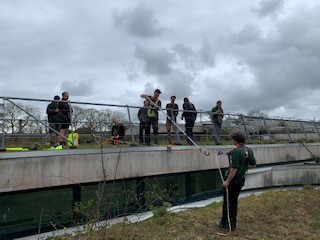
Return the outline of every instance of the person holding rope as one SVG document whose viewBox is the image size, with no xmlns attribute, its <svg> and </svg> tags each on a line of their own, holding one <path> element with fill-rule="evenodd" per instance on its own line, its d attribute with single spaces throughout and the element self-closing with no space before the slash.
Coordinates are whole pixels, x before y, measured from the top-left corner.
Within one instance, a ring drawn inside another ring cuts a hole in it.
<svg viewBox="0 0 320 240">
<path fill-rule="evenodd" d="M 236 148 L 231 151 L 227 153 L 229 160 L 229 168 L 226 172 L 225 179 L 222 184 L 223 190 L 223 201 L 222 216 L 221 221 L 216 224 L 221 228 L 226 229 L 230 229 L 228 224 L 231 224 L 231 230 L 236 230 L 237 218 L 238 197 L 243 186 L 245 182 L 245 176 L 246 172 L 249 167 L 255 167 L 256 161 L 252 149 L 244 145 L 246 140 L 245 136 L 242 132 L 238 131 L 231 134 L 231 137 Z"/>
<path fill-rule="evenodd" d="M 158 124 L 159 118 L 158 113 L 158 109 L 161 109 L 161 102 L 159 98 L 161 91 L 158 89 L 156 89 L 153 96 L 148 95 L 144 94 L 140 94 L 141 98 L 144 98 L 149 101 L 148 109 L 147 113 L 149 121 L 145 130 L 146 138 L 146 145 L 150 145 L 150 136 L 151 124 L 153 128 L 154 140 L 154 144 L 158 144 L 158 131 L 159 127 Z"/>
</svg>

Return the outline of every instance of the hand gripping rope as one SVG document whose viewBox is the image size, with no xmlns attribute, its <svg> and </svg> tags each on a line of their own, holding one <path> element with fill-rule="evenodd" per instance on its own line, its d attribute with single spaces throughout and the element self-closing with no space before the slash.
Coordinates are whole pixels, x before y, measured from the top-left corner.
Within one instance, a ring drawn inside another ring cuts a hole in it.
<svg viewBox="0 0 320 240">
<path fill-rule="evenodd" d="M 179 127 L 179 126 L 171 117 L 167 115 L 165 111 L 157 106 L 156 105 L 148 96 L 147 99 L 152 105 L 154 107 L 161 111 L 168 119 L 170 119 L 173 124 L 183 133 L 196 148 L 197 146 L 197 150 L 198 150 L 206 156 L 208 157 L 210 155 L 210 151 L 206 150 L 205 148 L 198 145 L 194 140 L 189 137 L 183 129 Z M 228 221 L 229 231 L 226 233 L 217 233 L 222 236 L 226 236 L 230 234 L 231 230 L 231 225 L 229 209 L 229 194 L 228 187 L 226 187 L 226 193 L 227 207 L 227 211 Z M 216 161 L 218 168 L 220 176 L 222 182 L 224 182 L 224 179 L 219 162 L 218 161 L 216 157 Z M 218 155 L 220 155 L 225 154 L 219 150 Z"/>
</svg>

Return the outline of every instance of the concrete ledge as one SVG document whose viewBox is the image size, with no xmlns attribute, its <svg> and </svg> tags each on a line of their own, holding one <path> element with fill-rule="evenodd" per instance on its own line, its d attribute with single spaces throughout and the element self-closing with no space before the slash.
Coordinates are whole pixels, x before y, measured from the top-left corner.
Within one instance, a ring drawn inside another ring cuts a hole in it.
<svg viewBox="0 0 320 240">
<path fill-rule="evenodd" d="M 228 160 L 226 155 L 218 155 L 219 150 L 226 153 L 235 147 L 228 144 L 228 146 L 207 146 L 206 149 L 210 151 L 210 155 L 206 156 L 194 147 L 184 146 L 172 146 L 171 151 L 167 151 L 167 146 L 151 147 L 138 147 L 106 149 L 47 151 L 42 151 L 11 153 L 0 153 L 0 192 L 7 192 L 75 184 L 131 178 L 188 172 L 209 170 L 228 167 Z M 256 157 L 258 165 L 265 164 L 272 164 L 305 160 L 310 159 L 313 157 L 307 149 L 302 144 L 273 144 L 271 145 L 251 145 Z M 271 174 L 269 170 L 266 171 L 265 176 L 261 176 L 258 170 L 249 170 L 252 176 L 256 175 L 255 180 L 257 186 L 265 186 L 268 179 L 277 180 L 279 185 L 283 180 L 280 173 L 279 177 L 275 172 Z M 314 155 L 320 156 L 320 150 L 319 143 L 305 144 Z"/>
<path fill-rule="evenodd" d="M 254 171 L 250 169 L 247 175 L 245 185 L 242 189 L 252 189 L 272 187 L 282 186 L 299 185 L 303 185 L 320 184 L 320 164 L 314 165 L 306 165 L 302 163 L 298 164 L 294 164 L 281 166 L 268 167 L 264 168 L 259 168 Z"/>
</svg>

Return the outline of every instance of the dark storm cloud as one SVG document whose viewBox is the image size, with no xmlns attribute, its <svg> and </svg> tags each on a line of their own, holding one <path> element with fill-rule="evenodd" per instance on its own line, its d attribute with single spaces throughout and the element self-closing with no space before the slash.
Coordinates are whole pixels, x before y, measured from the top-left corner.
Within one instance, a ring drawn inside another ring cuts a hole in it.
<svg viewBox="0 0 320 240">
<path fill-rule="evenodd" d="M 252 8 L 252 11 L 257 13 L 260 17 L 272 16 L 276 16 L 282 9 L 284 5 L 284 0 L 262 0 L 261 2 L 260 0 L 259 6 L 256 8 Z"/>
<path fill-rule="evenodd" d="M 154 49 L 137 46 L 134 53 L 134 57 L 144 62 L 144 72 L 148 74 L 155 75 L 163 75 L 168 74 L 172 71 L 172 67 L 170 65 L 175 62 L 175 55 L 168 50 L 164 48 Z"/>
<path fill-rule="evenodd" d="M 154 37 L 158 36 L 163 32 L 164 28 L 160 26 L 160 21 L 154 16 L 155 12 L 150 8 L 145 7 L 140 4 L 135 8 L 131 10 L 124 11 L 114 10 L 113 16 L 114 24 L 115 28 L 120 28 L 124 30 L 129 34 L 136 37 L 145 38 Z"/>
</svg>

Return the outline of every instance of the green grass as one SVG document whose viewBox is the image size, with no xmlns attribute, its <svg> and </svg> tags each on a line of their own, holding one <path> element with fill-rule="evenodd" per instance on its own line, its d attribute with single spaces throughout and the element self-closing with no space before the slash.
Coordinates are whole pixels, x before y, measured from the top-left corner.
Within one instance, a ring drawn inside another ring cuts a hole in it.
<svg viewBox="0 0 320 240">
<path fill-rule="evenodd" d="M 232 232 L 226 238 L 218 234 L 224 232 L 216 226 L 216 221 L 218 221 L 221 215 L 221 203 L 215 203 L 203 208 L 193 209 L 178 213 L 162 212 L 147 220 L 137 223 L 123 223 L 115 225 L 111 227 L 103 227 L 98 231 L 91 231 L 86 234 L 80 234 L 73 237 L 69 236 L 57 237 L 56 239 L 84 240 L 91 239 L 112 239 L 114 240 L 127 239 L 131 240 L 136 239 L 142 240 L 147 239 L 191 239 L 259 239 L 319 239 L 320 233 L 320 189 L 315 189 L 309 185 L 301 190 L 286 190 L 268 192 L 239 199 L 238 222 L 237 230 Z"/>
</svg>

